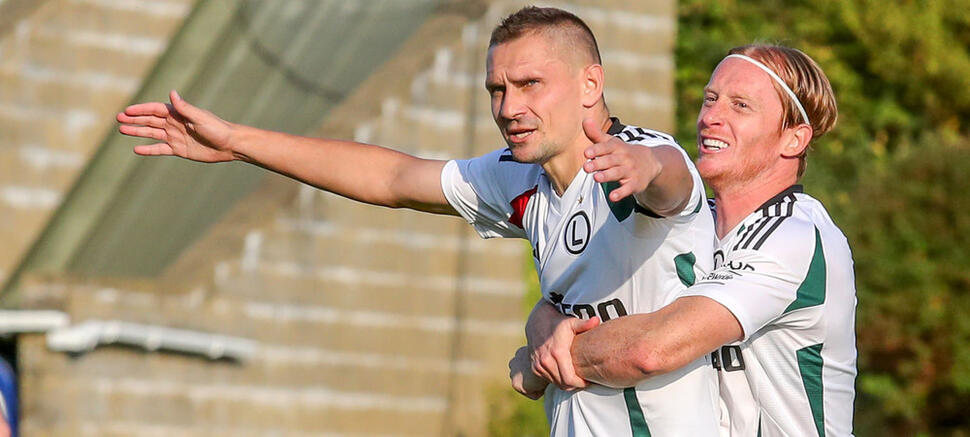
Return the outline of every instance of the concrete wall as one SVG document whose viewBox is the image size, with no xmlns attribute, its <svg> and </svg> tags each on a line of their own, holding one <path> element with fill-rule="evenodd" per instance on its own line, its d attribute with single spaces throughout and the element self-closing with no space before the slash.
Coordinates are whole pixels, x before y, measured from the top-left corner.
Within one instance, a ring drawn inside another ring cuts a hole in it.
<svg viewBox="0 0 970 437">
<path fill-rule="evenodd" d="M 147 2 L 132 0 L 38 0 L 33 2 L 13 1 L 0 5 L 2 13 L 16 14 L 18 7 L 25 9 L 21 19 L 0 30 L 0 106 L 0 243 L 0 283 L 6 279 L 39 233 L 112 124 L 113 115 L 128 102 L 193 5 L 194 0 L 163 0 Z"/>
<path fill-rule="evenodd" d="M 27 308 L 62 308 L 75 323 L 90 319 L 115 319 L 242 336 L 259 342 L 256 358 L 240 363 L 111 346 L 75 357 L 48 350 L 41 334 L 19 337 L 24 436 L 126 435 L 483 435 L 486 418 L 483 388 L 506 383 L 506 361 L 522 341 L 524 277 L 533 274 L 526 244 L 519 241 L 481 241 L 461 219 L 368 207 L 276 177 L 271 178 L 242 202 L 161 277 L 154 280 L 121 278 L 28 277 L 22 290 Z M 50 1 L 0 41 L 0 154 L 3 226 L 0 235 L 13 249 L 1 251 L 0 269 L 15 263 L 112 122 L 112 114 L 122 106 L 192 2 L 153 2 L 158 8 L 135 7 L 135 1 Z M 501 1 L 473 20 L 451 11 L 433 19 L 332 114 L 316 134 L 382 144 L 427 157 L 467 157 L 504 147 L 491 118 L 483 86 L 485 45 L 492 26 L 521 3 Z M 598 36 L 607 73 L 607 100 L 613 112 L 626 122 L 661 129 L 672 128 L 674 1 L 591 1 L 551 2 L 583 16 Z M 118 37 L 143 41 L 140 51 L 119 48 Z M 85 17 L 93 17 L 80 36 L 73 29 Z M 140 59 L 140 66 L 113 59 Z"/>
</svg>

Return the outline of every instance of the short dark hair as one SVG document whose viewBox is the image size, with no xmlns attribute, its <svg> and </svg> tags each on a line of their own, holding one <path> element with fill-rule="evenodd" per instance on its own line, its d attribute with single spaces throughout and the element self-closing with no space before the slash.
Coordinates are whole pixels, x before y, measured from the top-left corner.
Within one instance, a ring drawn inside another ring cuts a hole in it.
<svg viewBox="0 0 970 437">
<path fill-rule="evenodd" d="M 597 64 L 601 64 L 601 58 L 596 40 L 592 32 L 583 20 L 571 13 L 557 8 L 545 7 L 527 6 L 508 16 L 493 30 L 489 43 L 490 48 L 516 39 L 533 32 L 557 31 L 563 32 L 565 37 L 574 39 L 576 43 L 586 49 L 590 58 Z"/>
</svg>

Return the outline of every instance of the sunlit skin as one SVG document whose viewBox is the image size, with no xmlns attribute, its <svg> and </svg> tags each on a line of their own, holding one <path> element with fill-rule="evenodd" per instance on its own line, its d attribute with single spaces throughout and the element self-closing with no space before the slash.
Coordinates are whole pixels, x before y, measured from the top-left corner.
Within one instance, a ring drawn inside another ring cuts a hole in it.
<svg viewBox="0 0 970 437">
<path fill-rule="evenodd" d="M 717 223 L 717 234 L 720 239 L 762 202 L 783 189 L 797 182 L 798 156 L 811 138 L 811 127 L 801 124 L 782 130 L 783 107 L 772 78 L 756 66 L 742 59 L 727 58 L 718 65 L 705 89 L 704 102 L 697 119 L 697 138 L 699 154 L 697 167 L 703 179 L 714 191 L 718 206 Z"/>
<path fill-rule="evenodd" d="M 583 63 L 578 55 L 565 55 L 558 41 L 542 33 L 531 33 L 511 41 L 491 47 L 487 57 L 485 88 L 490 94 L 492 114 L 516 161 L 542 165 L 558 193 L 563 192 L 585 161 L 583 150 L 593 144 L 583 131 L 583 119 L 590 118 L 604 132 L 610 123 L 604 105 L 597 105 L 601 98 L 602 68 L 597 64 Z"/>
</svg>

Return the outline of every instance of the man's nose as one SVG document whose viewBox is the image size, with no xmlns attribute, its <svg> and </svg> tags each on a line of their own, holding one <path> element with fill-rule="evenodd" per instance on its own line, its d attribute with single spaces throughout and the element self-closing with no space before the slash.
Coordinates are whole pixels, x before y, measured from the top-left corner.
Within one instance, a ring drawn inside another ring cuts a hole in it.
<svg viewBox="0 0 970 437">
<path fill-rule="evenodd" d="M 503 118 L 509 120 L 517 119 L 518 118 L 525 113 L 525 106 L 522 94 L 513 89 L 507 89 L 503 96 L 499 115 Z"/>
<path fill-rule="evenodd" d="M 719 102 L 713 102 L 713 103 L 702 108 L 699 119 L 700 124 L 704 126 L 717 126 L 723 123 L 723 113 L 725 106 Z"/>
</svg>

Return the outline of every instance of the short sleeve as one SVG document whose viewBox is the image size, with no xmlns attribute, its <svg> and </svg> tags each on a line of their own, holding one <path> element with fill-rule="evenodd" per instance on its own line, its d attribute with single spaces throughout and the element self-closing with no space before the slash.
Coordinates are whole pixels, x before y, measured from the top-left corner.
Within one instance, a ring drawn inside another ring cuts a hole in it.
<svg viewBox="0 0 970 437">
<path fill-rule="evenodd" d="M 714 271 L 684 291 L 679 296 L 704 296 L 712 299 L 727 307 L 742 325 L 745 340 L 758 331 L 791 311 L 803 307 L 821 304 L 824 300 L 824 293 L 819 297 L 813 288 L 818 286 L 818 258 L 822 256 L 817 248 L 817 236 L 811 223 L 802 222 L 780 227 L 759 250 L 745 249 L 730 251 L 726 258 L 717 265 Z M 824 288 L 824 259 L 822 259 L 821 283 Z M 791 318 L 788 323 L 801 320 L 808 324 L 808 319 Z M 806 223 L 811 229 L 805 229 Z"/>
<path fill-rule="evenodd" d="M 467 222 L 473 226 L 482 238 L 508 237 L 525 238 L 526 234 L 521 228 L 509 222 L 512 211 L 511 201 L 517 185 L 525 186 L 523 174 L 523 165 L 504 159 L 502 151 L 498 151 L 472 159 L 448 161 L 442 171 L 441 178 L 442 190 L 449 203 Z"/>
<path fill-rule="evenodd" d="M 697 214 L 702 208 L 706 206 L 706 192 L 702 180 L 696 167 L 684 150 L 677 145 L 671 145 L 678 149 L 685 161 L 693 184 L 689 201 L 682 211 L 675 216 L 680 217 L 688 217 Z"/>
<path fill-rule="evenodd" d="M 631 141 L 630 144 L 636 144 L 648 147 L 668 146 L 676 149 L 680 154 L 685 163 L 691 178 L 692 187 L 689 199 L 683 210 L 676 214 L 668 217 L 650 216 L 655 218 L 678 219 L 688 219 L 700 211 L 706 203 L 706 192 L 701 178 L 697 169 L 690 157 L 682 147 L 675 142 L 659 141 L 655 139 L 647 138 L 649 139 L 639 139 Z M 643 209 L 644 205 L 638 205 Z"/>
</svg>

